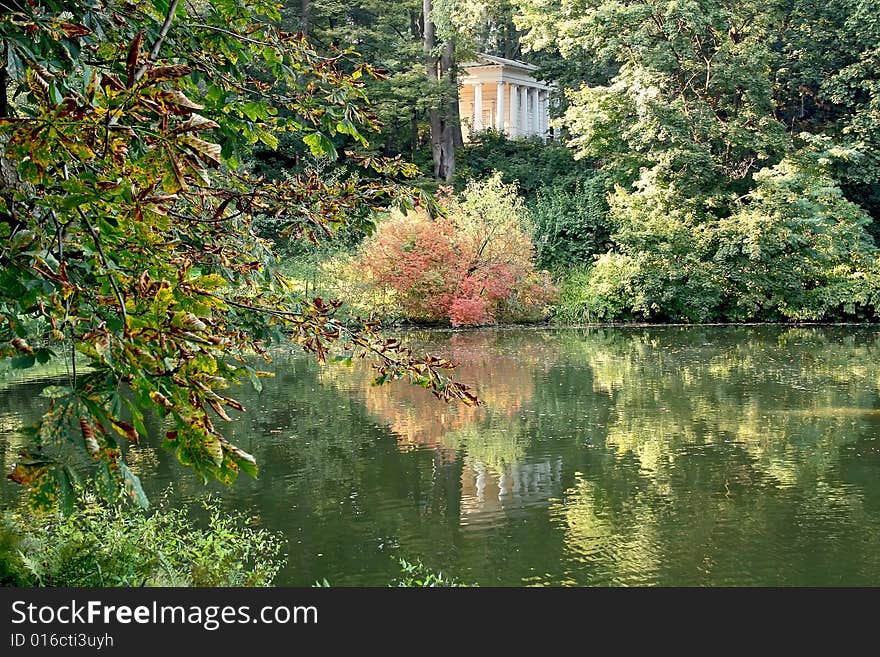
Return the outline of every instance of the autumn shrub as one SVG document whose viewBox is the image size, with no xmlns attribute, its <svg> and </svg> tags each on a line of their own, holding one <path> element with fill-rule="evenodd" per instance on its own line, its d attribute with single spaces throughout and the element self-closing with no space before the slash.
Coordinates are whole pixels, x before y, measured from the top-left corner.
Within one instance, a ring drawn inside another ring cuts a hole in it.
<svg viewBox="0 0 880 657">
<path fill-rule="evenodd" d="M 351 264 L 376 295 L 380 293 L 386 304 L 386 311 L 411 321 L 425 323 L 448 323 L 454 326 L 476 326 L 506 322 L 535 321 L 545 317 L 555 290 L 548 273 L 536 269 L 532 229 L 527 210 L 512 185 L 504 184 L 499 173 L 484 181 L 470 183 L 460 198 L 450 197 L 442 200 L 446 210 L 445 216 L 431 217 L 421 208 L 405 213 L 395 212 L 379 225 L 375 235 L 367 240 Z"/>
</svg>

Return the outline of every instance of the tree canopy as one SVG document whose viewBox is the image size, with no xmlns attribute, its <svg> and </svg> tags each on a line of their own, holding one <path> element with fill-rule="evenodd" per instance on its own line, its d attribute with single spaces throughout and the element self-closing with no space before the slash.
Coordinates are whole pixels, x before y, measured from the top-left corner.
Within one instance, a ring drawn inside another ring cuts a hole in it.
<svg viewBox="0 0 880 657">
<path fill-rule="evenodd" d="M 761 2 L 716 0 L 619 2 L 607 0 L 522 0 L 517 20 L 529 48 L 555 50 L 572 62 L 591 61 L 590 77 L 567 89 L 568 106 L 562 120 L 577 156 L 593 158 L 616 187 L 608 197 L 613 245 L 593 265 L 585 316 L 664 319 L 678 321 L 824 319 L 875 316 L 877 303 L 876 249 L 869 234 L 879 211 L 876 202 L 880 173 L 876 166 L 878 36 L 875 3 L 853 0 L 819 3 L 808 0 Z"/>
</svg>

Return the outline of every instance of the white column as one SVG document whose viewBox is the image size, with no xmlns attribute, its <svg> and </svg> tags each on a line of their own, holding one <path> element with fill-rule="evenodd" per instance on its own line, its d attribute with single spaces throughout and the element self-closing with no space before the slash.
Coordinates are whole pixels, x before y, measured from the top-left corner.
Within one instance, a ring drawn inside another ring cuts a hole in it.
<svg viewBox="0 0 880 657">
<path fill-rule="evenodd" d="M 496 129 L 500 132 L 504 132 L 505 114 L 504 91 L 504 84 L 502 80 L 497 83 L 496 102 Z"/>
<path fill-rule="evenodd" d="M 541 90 L 538 95 L 539 101 L 538 105 L 539 119 L 539 132 L 541 137 L 545 140 L 547 139 L 548 124 L 549 115 L 548 117 L 548 92 L 545 90 Z"/>
<path fill-rule="evenodd" d="M 510 116 L 508 137 L 513 138 L 518 135 L 519 127 L 519 89 L 517 85 L 509 83 L 510 93 Z"/>
<path fill-rule="evenodd" d="M 495 96 L 495 129 L 499 132 L 504 132 L 504 82 L 498 82 L 497 89 Z"/>
<path fill-rule="evenodd" d="M 520 136 L 528 136 L 527 109 L 527 97 L 528 89 L 524 86 L 519 87 L 519 102 L 518 106 L 520 119 L 518 123 L 520 127 L 518 134 Z"/>
<path fill-rule="evenodd" d="M 545 131 L 544 129 L 545 138 L 548 139 L 550 138 L 550 91 L 545 89 L 544 96 L 544 123 Z"/>
<path fill-rule="evenodd" d="M 473 131 L 476 133 L 480 132 L 484 129 L 483 122 L 482 89 L 482 83 L 478 82 L 474 84 L 474 104 Z"/>
<path fill-rule="evenodd" d="M 543 135 L 542 114 L 542 91 L 536 88 L 535 95 L 535 118 L 534 116 L 535 133 L 538 137 Z"/>
</svg>

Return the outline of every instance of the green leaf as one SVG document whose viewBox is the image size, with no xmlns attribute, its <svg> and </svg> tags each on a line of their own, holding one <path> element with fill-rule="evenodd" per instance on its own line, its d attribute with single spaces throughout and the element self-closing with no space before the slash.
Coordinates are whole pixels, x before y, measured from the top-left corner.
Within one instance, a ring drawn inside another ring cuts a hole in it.
<svg viewBox="0 0 880 657">
<path fill-rule="evenodd" d="M 145 439 L 148 435 L 142 411 L 131 401 L 126 398 L 124 398 L 127 405 L 131 413 L 132 424 L 135 430 L 141 439 Z"/>
<path fill-rule="evenodd" d="M 99 464 L 95 478 L 95 480 L 99 493 L 107 500 L 114 500 L 116 491 L 116 483 L 107 461 L 102 460 Z"/>
<path fill-rule="evenodd" d="M 328 157 L 332 159 L 337 159 L 337 153 L 333 142 L 321 132 L 316 132 L 305 136 L 302 140 L 309 147 L 312 154 L 317 157 Z"/>
<path fill-rule="evenodd" d="M 152 0 L 152 4 L 160 16 L 166 16 L 168 11 L 169 5 L 169 0 Z"/>
<path fill-rule="evenodd" d="M 69 475 L 67 466 L 57 466 L 53 468 L 56 487 L 56 491 L 59 507 L 64 515 L 69 515 L 73 512 L 74 508 L 75 495 L 71 479 Z"/>
<path fill-rule="evenodd" d="M 254 369 L 246 366 L 246 370 L 248 374 L 251 383 L 253 387 L 258 393 L 262 391 L 263 387 L 261 382 Z"/>
<path fill-rule="evenodd" d="M 56 84 L 50 82 L 49 87 L 50 98 L 51 98 L 53 104 L 58 105 L 62 103 L 63 97 Z"/>
<path fill-rule="evenodd" d="M 366 145 L 366 139 L 360 133 L 352 122 L 347 119 L 344 119 L 336 125 L 336 131 L 341 134 L 346 134 L 352 137 L 363 145 Z"/>
<path fill-rule="evenodd" d="M 246 459 L 240 459 L 238 462 L 242 470 L 247 474 L 253 478 L 257 478 L 258 472 L 258 466 L 254 461 Z"/>
<path fill-rule="evenodd" d="M 277 150 L 279 144 L 278 139 L 274 134 L 264 129 L 260 128 L 255 130 L 255 133 L 261 142 L 273 150 Z"/>
<path fill-rule="evenodd" d="M 262 103 L 252 102 L 248 102 L 242 106 L 241 111 L 252 121 L 257 121 L 267 117 L 266 107 Z"/>
<path fill-rule="evenodd" d="M 17 369 L 26 369 L 32 367 L 36 361 L 36 356 L 33 354 L 24 354 L 13 358 L 11 361 L 12 368 Z"/>
<path fill-rule="evenodd" d="M 150 506 L 149 501 L 142 487 L 140 480 L 128 467 L 121 459 L 118 463 L 123 482 L 124 489 L 128 497 L 136 504 L 140 507 L 146 509 Z"/>
</svg>

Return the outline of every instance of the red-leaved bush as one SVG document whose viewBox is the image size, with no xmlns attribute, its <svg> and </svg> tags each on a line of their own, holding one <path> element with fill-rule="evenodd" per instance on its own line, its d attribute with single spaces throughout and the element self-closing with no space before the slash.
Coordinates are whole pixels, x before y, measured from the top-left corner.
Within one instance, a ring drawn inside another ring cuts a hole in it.
<svg viewBox="0 0 880 657">
<path fill-rule="evenodd" d="M 497 174 L 484 182 L 469 184 L 462 199 L 445 198 L 446 217 L 430 218 L 425 211 L 417 209 L 406 214 L 396 212 L 379 224 L 376 234 L 364 244 L 354 264 L 372 285 L 391 288 L 401 314 L 410 320 L 428 322 L 448 322 L 455 326 L 472 326 L 493 324 L 499 321 L 526 321 L 539 319 L 546 315 L 547 306 L 555 291 L 548 273 L 535 271 L 534 250 L 527 224 L 527 212 L 512 186 L 504 185 Z"/>
</svg>

